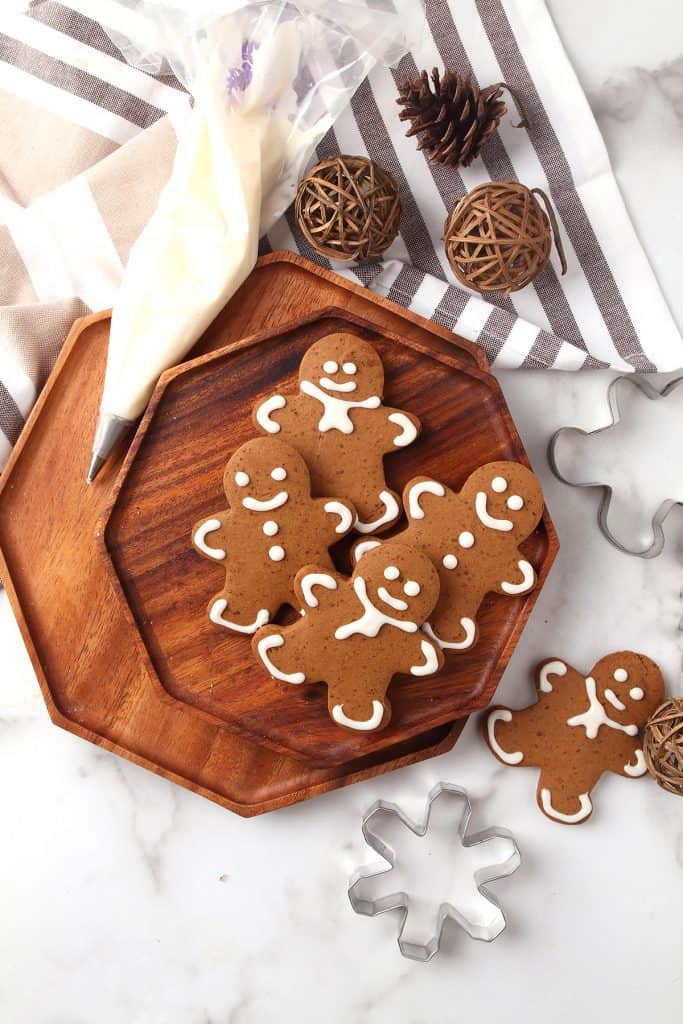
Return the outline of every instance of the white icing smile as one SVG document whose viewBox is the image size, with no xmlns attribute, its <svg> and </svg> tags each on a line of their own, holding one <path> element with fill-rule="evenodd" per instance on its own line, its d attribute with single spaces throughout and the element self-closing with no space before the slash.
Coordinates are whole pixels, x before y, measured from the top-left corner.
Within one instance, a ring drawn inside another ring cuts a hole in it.
<svg viewBox="0 0 683 1024">
<path fill-rule="evenodd" d="M 282 491 L 277 493 L 274 497 L 262 501 L 251 497 L 245 497 L 242 501 L 243 506 L 251 511 L 272 511 L 284 505 L 287 501 L 289 496 L 287 491 Z"/>
<path fill-rule="evenodd" d="M 348 381 L 341 383 L 336 382 L 327 377 L 323 377 L 318 380 L 321 387 L 329 391 L 348 393 L 355 391 L 357 388 L 357 383 L 353 381 Z"/>
<path fill-rule="evenodd" d="M 616 695 L 612 689 L 608 688 L 604 692 L 604 696 L 608 701 L 616 710 L 620 711 L 624 711 L 626 706 Z"/>
<path fill-rule="evenodd" d="M 382 586 L 378 588 L 377 593 L 381 600 L 388 605 L 398 611 L 406 611 L 408 608 L 408 603 L 398 598 L 393 597 L 385 587 Z"/>
<path fill-rule="evenodd" d="M 505 519 L 497 519 L 493 517 L 488 513 L 487 504 L 487 496 L 485 492 L 480 491 L 476 493 L 475 504 L 475 511 L 481 523 L 487 527 L 498 531 L 507 532 L 513 529 L 514 525 L 512 521 Z"/>
<path fill-rule="evenodd" d="M 354 590 L 364 610 L 363 615 L 356 620 L 338 627 L 335 632 L 335 639 L 342 640 L 358 634 L 372 638 L 378 635 L 382 625 L 392 625 L 404 632 L 413 633 L 417 631 L 418 627 L 417 623 L 398 620 L 386 615 L 372 604 L 367 594 L 367 587 L 366 582 L 362 576 L 357 576 L 353 582 Z"/>
</svg>

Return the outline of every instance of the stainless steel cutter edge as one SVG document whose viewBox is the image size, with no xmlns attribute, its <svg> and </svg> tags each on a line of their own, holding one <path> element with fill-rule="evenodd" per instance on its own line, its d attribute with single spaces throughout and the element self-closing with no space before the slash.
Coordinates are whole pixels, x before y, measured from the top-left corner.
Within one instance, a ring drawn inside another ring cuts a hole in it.
<svg viewBox="0 0 683 1024">
<path fill-rule="evenodd" d="M 612 422 L 591 432 L 577 427 L 561 427 L 552 435 L 548 447 L 548 460 L 552 471 L 557 478 L 568 486 L 582 488 L 599 488 L 604 492 L 598 511 L 598 525 L 605 538 L 616 548 L 624 553 L 647 559 L 656 557 L 662 552 L 665 542 L 663 523 L 673 506 L 680 503 L 673 499 L 667 499 L 660 505 L 651 521 L 653 541 L 649 547 L 639 550 L 630 548 L 622 544 L 610 531 L 607 521 L 613 491 L 611 487 L 601 482 L 587 482 L 577 483 L 566 478 L 559 469 L 556 457 L 556 447 L 560 436 L 566 433 L 577 433 L 587 436 L 598 434 L 615 426 L 621 419 L 617 393 L 622 383 L 628 383 L 638 388 L 649 400 L 655 400 L 665 397 L 683 382 L 683 375 L 671 380 L 660 392 L 640 375 L 623 375 L 612 379 L 607 390 L 607 398 Z"/>
<path fill-rule="evenodd" d="M 436 935 L 428 945 L 418 945 L 402 940 L 408 913 L 409 894 L 404 892 L 393 893 L 377 900 L 362 899 L 355 891 L 359 884 L 367 878 L 387 872 L 375 870 L 378 864 L 365 865 L 356 870 L 349 881 L 348 896 L 355 913 L 372 917 L 391 910 L 402 909 L 397 942 L 401 953 L 404 957 L 422 962 L 429 962 L 440 950 L 443 928 L 447 917 L 455 920 L 471 938 L 487 942 L 493 941 L 506 927 L 507 921 L 500 905 L 493 893 L 486 887 L 488 883 L 511 875 L 521 865 L 521 853 L 516 840 L 510 830 L 494 826 L 472 833 L 468 832 L 472 814 L 472 805 L 467 791 L 461 787 L 441 780 L 429 791 L 424 823 L 416 823 L 394 802 L 378 799 L 365 812 L 362 819 L 362 832 L 366 843 L 390 865 L 389 872 L 397 860 L 394 850 L 372 831 L 370 824 L 373 815 L 380 810 L 393 812 L 416 835 L 425 836 L 429 826 L 432 804 L 443 793 L 453 794 L 463 801 L 464 807 L 458 827 L 458 831 L 462 845 L 468 847 L 480 844 L 492 838 L 506 838 L 512 843 L 513 851 L 509 858 L 501 864 L 481 869 L 474 875 L 478 891 L 500 911 L 503 926 L 492 932 L 473 925 L 450 903 L 446 901 L 440 905 Z"/>
</svg>

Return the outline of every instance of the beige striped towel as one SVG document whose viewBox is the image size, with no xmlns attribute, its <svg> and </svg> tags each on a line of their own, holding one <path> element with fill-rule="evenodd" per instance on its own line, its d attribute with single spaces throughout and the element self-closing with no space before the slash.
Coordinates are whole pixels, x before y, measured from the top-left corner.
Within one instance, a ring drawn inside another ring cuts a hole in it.
<svg viewBox="0 0 683 1024">
<path fill-rule="evenodd" d="M 683 366 L 683 345 L 622 202 L 599 131 L 542 0 L 426 0 L 427 22 L 420 44 L 394 70 L 376 68 L 318 149 L 320 156 L 340 151 L 370 155 L 390 170 L 400 183 L 404 210 L 401 233 L 383 260 L 371 265 L 334 268 L 483 346 L 493 366 L 575 369 L 590 367 L 667 371 Z M 125 8 L 114 0 L 36 0 L 23 14 L 0 13 L 0 462 L 3 466 L 75 316 L 112 305 L 130 247 L 149 215 L 173 162 L 176 125 L 190 102 L 178 81 L 129 66 L 97 19 L 119 40 Z M 550 265 L 529 288 L 508 298 L 494 296 L 487 302 L 457 285 L 439 244 L 446 212 L 461 195 L 484 180 L 516 179 L 549 192 L 557 211 L 570 270 L 562 279 Z M 474 73 L 482 85 L 505 79 L 523 98 L 532 123 L 528 131 L 513 129 L 507 119 L 481 157 L 471 168 L 457 170 L 430 166 L 396 117 L 396 81 L 438 64 Z M 262 250 L 289 247 L 317 260 L 295 228 L 290 210 L 262 241 Z"/>
</svg>

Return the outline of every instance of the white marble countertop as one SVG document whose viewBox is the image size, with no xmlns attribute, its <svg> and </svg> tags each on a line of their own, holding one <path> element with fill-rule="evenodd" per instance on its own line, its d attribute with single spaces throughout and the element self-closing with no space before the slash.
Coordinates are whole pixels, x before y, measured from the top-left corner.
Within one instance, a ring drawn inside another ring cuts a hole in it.
<svg viewBox="0 0 683 1024">
<path fill-rule="evenodd" d="M 337 1024 L 497 1019 L 562 1022 L 606 1016 L 626 1022 L 669 1017 L 683 1001 L 680 923 L 683 906 L 683 802 L 661 792 L 649 779 L 634 783 L 609 775 L 599 784 L 592 821 L 578 829 L 563 828 L 543 818 L 534 804 L 535 773 L 508 771 L 490 757 L 472 720 L 454 750 L 441 758 L 251 821 L 241 818 L 51 726 L 4 593 L 0 598 L 2 826 L 0 832 L 0 1019 L 11 1024 L 228 1024 L 325 1020 Z M 499 689 L 500 700 L 521 706 L 531 695 L 530 670 L 537 660 L 553 653 L 587 669 L 601 654 L 627 646 L 657 658 L 672 693 L 683 693 L 682 511 L 676 508 L 667 522 L 668 545 L 660 558 L 647 562 L 621 554 L 608 545 L 596 528 L 597 494 L 566 488 L 550 475 L 544 450 L 551 432 L 568 422 L 591 427 L 606 421 L 606 374 L 556 375 L 516 371 L 500 377 L 534 468 L 540 474 L 562 544 L 560 555 Z M 683 327 L 683 291 L 680 287 L 683 159 L 683 11 L 678 0 L 573 0 L 550 0 L 551 10 L 600 122 L 627 204 L 679 324 Z M 475 802 L 475 826 L 504 825 L 516 833 L 524 860 L 518 874 L 494 885 L 510 926 L 493 945 L 472 942 L 456 929 L 449 931 L 443 954 L 427 966 L 403 960 L 395 945 L 396 919 L 356 917 L 346 898 L 346 880 L 358 863 L 373 859 L 360 836 L 360 814 L 378 797 L 399 800 L 416 815 L 431 784 L 443 777 L 468 787 Z"/>
</svg>

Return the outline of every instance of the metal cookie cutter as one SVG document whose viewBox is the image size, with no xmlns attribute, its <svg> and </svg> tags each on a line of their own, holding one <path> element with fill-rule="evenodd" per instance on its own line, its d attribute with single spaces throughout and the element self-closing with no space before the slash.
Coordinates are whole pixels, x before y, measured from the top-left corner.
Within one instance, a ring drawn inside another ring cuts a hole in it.
<svg viewBox="0 0 683 1024">
<path fill-rule="evenodd" d="M 612 487 L 600 481 L 577 481 L 568 479 L 559 468 L 557 457 L 557 445 L 560 440 L 570 434 L 592 437 L 612 430 L 622 421 L 618 396 L 619 388 L 624 384 L 629 384 L 640 390 L 648 399 L 655 401 L 665 398 L 683 383 L 683 376 L 670 381 L 661 391 L 656 390 L 646 379 L 637 375 L 615 377 L 608 387 L 607 396 L 611 417 L 611 423 L 594 431 L 585 431 L 576 427 L 562 427 L 551 438 L 548 449 L 548 457 L 551 468 L 556 477 L 568 486 L 586 488 L 602 488 L 603 496 L 598 512 L 598 524 L 603 534 L 612 545 L 622 552 L 644 558 L 653 558 L 661 554 L 665 541 L 662 525 L 672 507 L 677 504 L 683 504 L 683 497 L 668 498 L 659 505 L 651 519 L 652 542 L 649 546 L 639 549 L 630 547 L 615 536 L 608 524 L 608 517 L 613 491 Z"/>
<path fill-rule="evenodd" d="M 402 910 L 398 941 L 400 952 L 407 958 L 425 962 L 431 960 L 439 950 L 445 920 L 450 917 L 472 938 L 488 942 L 496 938 L 506 926 L 506 920 L 496 899 L 485 884 L 512 874 L 521 864 L 519 848 L 511 833 L 505 829 L 491 828 L 468 835 L 472 806 L 466 791 L 452 783 L 440 782 L 429 792 L 424 823 L 415 823 L 394 803 L 379 800 L 370 807 L 361 822 L 364 839 L 390 866 L 366 865 L 358 869 L 350 880 L 348 894 L 355 913 L 372 916 L 396 909 Z M 410 845 L 422 863 L 415 873 L 419 880 L 417 887 L 400 887 L 409 875 L 394 849 L 384 837 L 393 833 L 395 845 Z M 439 831 L 443 833 L 441 841 L 447 846 L 448 856 L 433 856 L 425 837 Z M 455 885 L 453 880 L 459 861 L 465 860 L 466 884 Z M 441 880 L 447 892 L 429 893 L 425 889 L 439 885 Z"/>
</svg>

